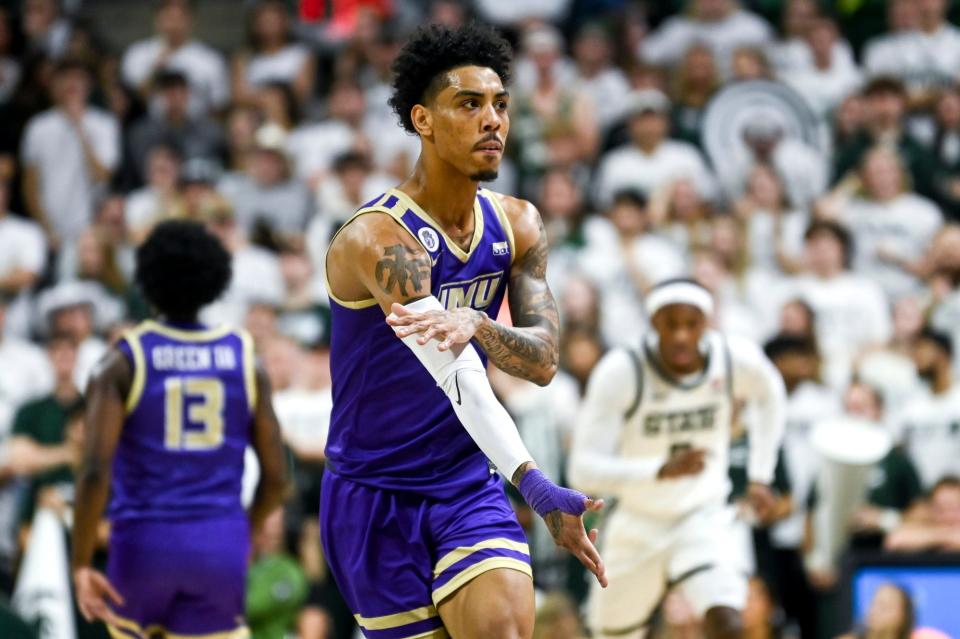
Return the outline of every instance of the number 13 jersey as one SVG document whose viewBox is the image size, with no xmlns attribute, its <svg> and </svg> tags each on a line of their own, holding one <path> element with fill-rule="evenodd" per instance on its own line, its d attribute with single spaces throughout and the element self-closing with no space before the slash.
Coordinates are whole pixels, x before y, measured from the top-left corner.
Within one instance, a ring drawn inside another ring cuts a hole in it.
<svg viewBox="0 0 960 639">
<path fill-rule="evenodd" d="M 245 449 L 251 438 L 253 415 L 257 400 L 253 343 L 249 333 L 224 326 L 216 328 L 171 326 L 148 320 L 124 335 L 118 346 L 130 363 L 134 374 L 126 401 L 126 417 L 114 459 L 110 516 L 111 521 L 146 519 L 192 519 L 243 514 L 241 491 Z"/>
</svg>

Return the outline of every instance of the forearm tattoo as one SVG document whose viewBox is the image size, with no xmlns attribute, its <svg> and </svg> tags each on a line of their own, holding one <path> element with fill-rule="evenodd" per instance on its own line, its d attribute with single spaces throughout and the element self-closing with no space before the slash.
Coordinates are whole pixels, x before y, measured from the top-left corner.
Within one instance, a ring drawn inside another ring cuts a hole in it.
<svg viewBox="0 0 960 639">
<path fill-rule="evenodd" d="M 531 465 L 531 462 L 525 462 L 520 465 L 515 471 L 511 479 L 511 483 L 515 486 L 519 486 L 519 484 L 524 475 Z"/>
<path fill-rule="evenodd" d="M 520 257 L 511 274 L 509 285 L 509 305 L 514 326 L 510 328 L 495 322 L 486 322 L 477 331 L 476 338 L 494 365 L 511 375 L 546 384 L 551 379 L 559 360 L 558 338 L 559 330 L 559 316 L 555 301 L 545 280 L 548 246 L 541 221 L 539 241 Z"/>
<path fill-rule="evenodd" d="M 429 290 L 427 286 L 431 269 L 431 264 L 428 256 L 402 244 L 384 247 L 384 257 L 377 262 L 375 268 L 375 278 L 378 284 L 384 292 L 390 294 L 396 291 L 403 297 L 418 296 Z"/>
</svg>

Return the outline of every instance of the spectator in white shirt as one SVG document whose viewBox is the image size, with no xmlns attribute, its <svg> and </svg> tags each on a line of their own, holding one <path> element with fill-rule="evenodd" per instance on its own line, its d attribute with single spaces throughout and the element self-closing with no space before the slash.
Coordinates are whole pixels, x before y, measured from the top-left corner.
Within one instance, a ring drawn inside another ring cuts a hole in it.
<svg viewBox="0 0 960 639">
<path fill-rule="evenodd" d="M 780 179 L 775 170 L 767 165 L 757 165 L 750 175 L 744 197 L 736 203 L 736 214 L 746 223 L 749 258 L 752 267 L 775 273 L 789 269 L 791 265 L 798 263 L 803 249 L 803 237 L 810 218 L 803 210 L 791 207 Z"/>
<path fill-rule="evenodd" d="M 132 239 L 137 244 L 142 242 L 156 223 L 168 217 L 173 217 L 182 212 L 182 204 L 179 186 L 181 167 L 181 156 L 172 146 L 158 145 L 152 148 L 147 157 L 146 186 L 130 193 L 127 199 L 125 209 L 126 226 Z"/>
<path fill-rule="evenodd" d="M 92 281 L 70 281 L 61 283 L 45 291 L 38 297 L 37 306 L 40 324 L 38 333 L 49 335 L 68 335 L 78 347 L 77 359 L 73 375 L 75 386 L 86 389 L 90 373 L 107 349 L 107 344 L 98 334 L 104 334 L 121 319 L 123 310 L 119 302 L 100 284 Z"/>
<path fill-rule="evenodd" d="M 587 245 L 580 255 L 579 269 L 599 287 L 602 299 L 603 336 L 608 343 L 621 344 L 633 338 L 637 325 L 643 325 L 644 317 L 641 306 L 642 296 L 659 281 L 685 274 L 686 268 L 683 256 L 672 242 L 650 232 L 647 199 L 640 191 L 624 190 L 616 194 L 604 217 L 593 217 L 585 222 L 583 231 Z"/>
<path fill-rule="evenodd" d="M 623 99 L 630 89 L 627 79 L 621 70 L 612 65 L 612 49 L 609 34 L 598 24 L 591 24 L 582 28 L 577 34 L 573 43 L 573 54 L 578 82 L 581 90 L 593 101 L 595 116 L 601 131 L 606 130 L 623 115 Z"/>
<path fill-rule="evenodd" d="M 11 304 L 7 311 L 7 331 L 23 337 L 29 333 L 29 291 L 43 271 L 46 263 L 46 243 L 42 230 L 36 223 L 10 213 L 8 209 L 10 184 L 6 181 L 0 181 L 0 294 L 10 299 Z"/>
<path fill-rule="evenodd" d="M 934 203 L 907 190 L 907 175 L 896 153 L 885 147 L 876 147 L 865 156 L 860 173 L 863 186 L 863 194 L 852 199 L 841 211 L 839 218 L 852 232 L 856 248 L 854 267 L 857 272 L 868 276 L 880 285 L 891 301 L 917 291 L 921 283 L 906 268 L 923 258 L 933 238 L 943 223 L 942 215 Z"/>
<path fill-rule="evenodd" d="M 629 117 L 628 124 L 631 144 L 609 152 L 601 160 L 595 182 L 597 199 L 601 206 L 608 206 L 616 192 L 625 189 L 639 189 L 648 195 L 668 182 L 686 178 L 693 181 L 702 198 L 711 198 L 715 190 L 714 180 L 698 150 L 690 143 L 668 139 L 670 101 L 662 92 L 656 89 L 643 89 L 629 94 L 625 99 Z"/>
<path fill-rule="evenodd" d="M 228 72 L 223 57 L 213 49 L 191 37 L 192 25 L 192 8 L 189 0 L 160 0 L 155 17 L 156 36 L 131 44 L 122 58 L 121 73 L 123 80 L 128 87 L 138 91 L 145 97 L 150 95 L 151 84 L 158 71 L 166 69 L 180 71 L 188 78 L 191 86 L 191 111 L 196 114 L 224 108 L 229 98 Z"/>
<path fill-rule="evenodd" d="M 232 83 L 234 100 L 245 102 L 252 100 L 257 89 L 269 83 L 282 82 L 292 87 L 300 103 L 305 103 L 311 96 L 315 82 L 316 66 L 311 52 L 306 46 L 294 42 L 286 3 L 280 0 L 265 0 L 254 6 L 248 20 L 248 48 L 235 56 L 232 65 Z"/>
<path fill-rule="evenodd" d="M 827 119 L 835 108 L 849 95 L 858 89 L 862 81 L 861 74 L 851 62 L 843 57 L 838 46 L 840 42 L 836 24 L 828 18 L 817 18 L 811 25 L 803 44 L 811 58 L 810 64 L 781 73 L 780 79 L 792 87 L 804 97 L 816 115 L 823 120 Z"/>
<path fill-rule="evenodd" d="M 242 326 L 251 306 L 255 304 L 266 304 L 274 308 L 278 307 L 283 299 L 285 288 L 278 257 L 275 253 L 249 243 L 236 225 L 233 210 L 228 200 L 216 194 L 209 194 L 200 204 L 197 217 L 205 223 L 208 230 L 220 239 L 232 256 L 232 275 L 230 285 L 222 297 L 204 309 L 200 319 L 207 324 L 229 323 Z"/>
<path fill-rule="evenodd" d="M 5 331 L 8 299 L 7 295 L 0 294 L 0 442 L 6 439 L 9 434 L 15 410 L 25 401 L 49 392 L 53 386 L 53 372 L 45 353 L 30 342 L 16 338 Z M 0 457 L 4 454 L 0 446 Z"/>
<path fill-rule="evenodd" d="M 953 347 L 948 335 L 931 329 L 924 329 L 913 344 L 913 358 L 918 373 L 925 384 L 906 405 L 904 409 L 895 419 L 895 426 L 910 457 L 920 474 L 924 487 L 929 488 L 945 475 L 960 475 L 960 384 L 955 379 L 951 369 Z"/>
<path fill-rule="evenodd" d="M 318 186 L 331 167 L 334 159 L 347 151 L 369 148 L 369 141 L 364 131 L 364 123 L 366 112 L 365 96 L 360 86 L 351 80 L 341 80 L 332 85 L 328 98 L 328 118 L 316 123 L 306 123 L 293 130 L 287 141 L 288 147 L 297 176 L 308 181 L 311 187 Z"/>
<path fill-rule="evenodd" d="M 849 270 L 853 252 L 853 242 L 848 230 L 839 224 L 826 221 L 814 221 L 805 233 L 805 261 L 806 273 L 796 278 L 792 286 L 785 287 L 781 294 L 786 293 L 786 300 L 797 295 L 811 307 L 815 318 L 817 342 L 825 358 L 825 381 L 835 388 L 844 388 L 849 380 L 853 359 L 868 347 L 885 344 L 892 334 L 889 303 L 878 284 L 864 275 L 856 274 Z M 770 291 L 772 297 L 776 291 Z"/>
<path fill-rule="evenodd" d="M 219 191 L 231 201 L 239 228 L 250 238 L 257 231 L 263 231 L 290 239 L 302 239 L 313 210 L 312 198 L 305 184 L 291 175 L 291 169 L 286 150 L 286 135 L 280 128 L 266 124 L 256 133 L 256 144 L 244 174 L 228 174 L 219 185 Z"/>
<path fill-rule="evenodd" d="M 814 22 L 821 14 L 820 8 L 816 0 L 787 0 L 783 5 L 781 17 L 781 37 L 769 46 L 767 50 L 770 61 L 776 70 L 781 73 L 808 68 L 810 63 L 810 53 L 806 44 L 806 40 L 810 29 Z"/>
<path fill-rule="evenodd" d="M 21 157 L 24 169 L 23 181 L 24 197 L 30 213 L 43 227 L 51 244 L 58 248 L 61 242 L 75 239 L 91 220 L 93 204 L 99 189 L 107 182 L 118 161 L 120 142 L 117 122 L 109 113 L 87 106 L 90 89 L 90 75 L 86 68 L 78 63 L 67 61 L 59 64 L 52 81 L 54 108 L 34 116 L 28 123 L 22 140 Z"/>
<path fill-rule="evenodd" d="M 947 0 L 914 0 L 916 14 L 918 23 L 916 28 L 905 31 L 889 41 L 888 46 L 868 48 L 865 57 L 865 65 L 869 75 L 893 75 L 903 80 L 913 95 L 919 97 L 938 87 L 954 82 L 960 62 L 960 30 L 946 20 Z"/>
<path fill-rule="evenodd" d="M 763 47 L 772 40 L 772 29 L 762 18 L 741 8 L 737 0 L 690 0 L 690 11 L 670 18 L 644 40 L 641 51 L 641 58 L 651 64 L 669 66 L 676 64 L 690 46 L 696 43 L 705 43 L 714 51 L 720 68 L 725 74 L 729 72 L 734 49 L 745 46 Z"/>
</svg>

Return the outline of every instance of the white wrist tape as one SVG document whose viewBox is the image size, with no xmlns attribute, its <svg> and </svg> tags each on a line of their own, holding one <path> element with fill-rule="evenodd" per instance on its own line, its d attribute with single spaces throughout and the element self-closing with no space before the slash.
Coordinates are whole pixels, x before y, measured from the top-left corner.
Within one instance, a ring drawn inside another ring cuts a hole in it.
<svg viewBox="0 0 960 639">
<path fill-rule="evenodd" d="M 456 415 L 468 433 L 488 459 L 509 479 L 520 465 L 533 459 L 524 444 L 511 417 L 495 397 L 482 362 L 474 347 L 469 343 L 455 346 L 447 351 L 437 350 L 438 340 L 434 339 L 423 345 L 416 343 L 421 334 L 415 333 L 400 339 L 407 345 L 449 398 Z M 405 305 L 406 309 L 416 313 L 445 310 L 436 297 L 430 296 Z"/>
</svg>

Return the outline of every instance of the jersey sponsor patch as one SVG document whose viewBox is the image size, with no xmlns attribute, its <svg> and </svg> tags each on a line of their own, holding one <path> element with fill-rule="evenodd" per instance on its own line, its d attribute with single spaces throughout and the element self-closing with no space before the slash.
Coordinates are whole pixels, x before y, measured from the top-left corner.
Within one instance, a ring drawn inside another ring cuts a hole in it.
<svg viewBox="0 0 960 639">
<path fill-rule="evenodd" d="M 470 280 L 443 284 L 440 289 L 438 299 L 445 309 L 452 310 L 462 307 L 469 307 L 478 310 L 484 310 L 489 306 L 495 295 L 504 272 L 500 271 L 495 273 L 484 274 Z"/>
<path fill-rule="evenodd" d="M 419 239 L 426 249 L 430 252 L 436 251 L 439 247 L 440 242 L 439 237 L 436 231 L 430 227 L 424 226 L 417 233 Z"/>
<path fill-rule="evenodd" d="M 509 245 L 507 241 L 503 241 L 499 242 L 492 243 L 492 253 L 497 256 L 501 255 L 505 255 L 509 253 Z"/>
</svg>

